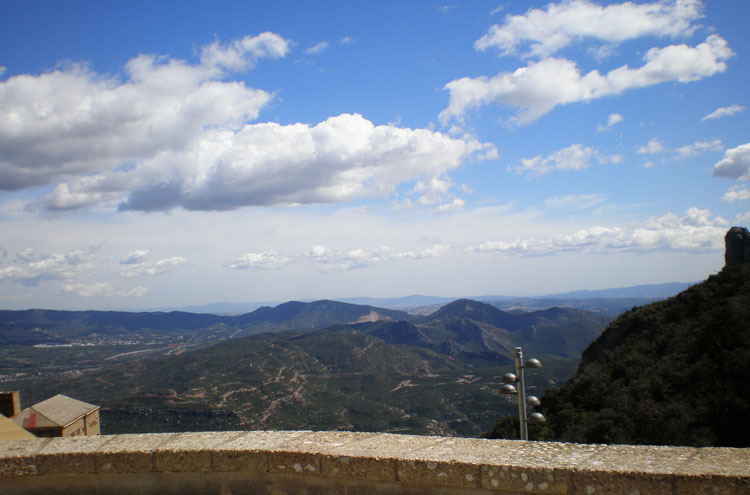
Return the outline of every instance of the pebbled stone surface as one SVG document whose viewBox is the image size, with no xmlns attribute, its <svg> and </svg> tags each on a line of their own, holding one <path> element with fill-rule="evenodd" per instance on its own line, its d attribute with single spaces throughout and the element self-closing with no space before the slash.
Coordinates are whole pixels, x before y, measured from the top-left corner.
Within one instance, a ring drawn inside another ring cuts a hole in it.
<svg viewBox="0 0 750 495">
<path fill-rule="evenodd" d="M 469 493 L 594 495 L 599 494 L 683 494 L 750 495 L 750 449 L 665 447 L 657 446 L 588 445 L 562 443 L 432 437 L 366 433 L 291 431 L 276 432 L 260 431 L 122 435 L 28 440 L 0 441 L 0 485 L 13 486 L 16 493 L 41 493 L 53 486 L 56 493 L 75 493 L 56 483 L 59 478 L 79 487 L 111 486 L 113 479 L 122 480 L 124 492 L 140 493 L 140 482 L 144 493 L 160 493 L 146 487 L 163 487 L 170 483 L 205 479 L 236 494 L 260 487 L 274 493 L 326 492 L 330 493 L 435 494 Z"/>
</svg>

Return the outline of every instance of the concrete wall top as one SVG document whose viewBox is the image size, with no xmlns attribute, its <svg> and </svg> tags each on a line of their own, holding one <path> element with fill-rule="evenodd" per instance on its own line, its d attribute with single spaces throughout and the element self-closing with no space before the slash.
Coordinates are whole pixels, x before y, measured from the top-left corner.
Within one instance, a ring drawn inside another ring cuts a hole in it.
<svg viewBox="0 0 750 495">
<path fill-rule="evenodd" d="M 394 488 L 391 493 L 423 493 L 426 488 L 460 489 L 460 493 L 523 493 L 584 494 L 615 493 L 645 495 L 649 493 L 750 495 L 750 449 L 596 445 L 339 432 L 273 431 L 143 434 L 0 441 L 0 486 L 29 487 L 46 478 L 75 475 L 94 480 L 117 474 L 122 481 L 133 475 L 242 473 L 267 477 L 277 475 L 303 483 L 316 478 L 339 484 L 369 482 Z"/>
</svg>

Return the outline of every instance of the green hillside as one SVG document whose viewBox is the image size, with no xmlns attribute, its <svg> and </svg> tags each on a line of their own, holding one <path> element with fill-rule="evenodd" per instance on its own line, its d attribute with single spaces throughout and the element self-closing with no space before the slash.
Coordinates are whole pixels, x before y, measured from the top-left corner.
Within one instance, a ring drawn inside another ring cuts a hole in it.
<svg viewBox="0 0 750 495">
<path fill-rule="evenodd" d="M 564 386 L 545 395 L 541 400 L 549 423 L 531 438 L 591 443 L 612 443 L 750 447 L 750 441 L 750 263 L 727 266 L 719 273 L 671 298 L 626 312 L 614 321 L 584 352 L 577 372 Z M 494 433 L 502 436 L 502 424 Z"/>
<path fill-rule="evenodd" d="M 252 325 L 271 325 L 278 331 L 228 339 L 218 343 L 139 357 L 91 363 L 106 351 L 85 355 L 90 367 L 75 375 L 59 372 L 61 363 L 56 363 L 55 372 L 8 385 L 20 388 L 26 405 L 60 392 L 102 406 L 102 428 L 106 433 L 240 429 L 297 429 L 374 431 L 475 436 L 488 428 L 497 415 L 514 411 L 513 400 L 498 393 L 500 376 L 512 368 L 512 347 L 518 343 L 547 349 L 544 369 L 529 384 L 540 391 L 551 385 L 558 385 L 574 371 L 579 355 L 571 355 L 571 349 L 579 351 L 605 327 L 606 317 L 575 310 L 557 308 L 531 313 L 507 313 L 481 302 L 462 300 L 448 305 L 433 315 L 413 322 L 389 320 L 400 315 L 375 308 L 322 301 L 315 303 L 290 303 L 244 315 L 236 328 L 248 328 Z M 15 352 L 28 360 L 50 355 L 81 356 L 77 348 L 25 348 Z M 332 316 L 351 323 L 313 329 L 310 321 L 321 322 Z M 299 330 L 283 332 L 277 330 L 291 325 L 300 324 Z"/>
</svg>

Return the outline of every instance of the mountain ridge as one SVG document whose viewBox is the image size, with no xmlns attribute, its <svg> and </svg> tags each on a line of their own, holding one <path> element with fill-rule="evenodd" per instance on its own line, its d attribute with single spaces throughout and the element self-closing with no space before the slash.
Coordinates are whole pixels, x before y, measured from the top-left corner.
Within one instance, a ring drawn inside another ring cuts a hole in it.
<svg viewBox="0 0 750 495">
<path fill-rule="evenodd" d="M 668 299 L 633 309 L 620 315 L 584 350 L 576 373 L 560 388 L 548 391 L 542 398 L 542 409 L 548 420 L 546 426 L 534 428 L 535 439 L 588 443 L 649 444 L 699 446 L 750 447 L 750 427 L 747 422 L 750 412 L 750 258 L 746 262 L 724 267 L 720 272 Z M 490 437 L 513 438 L 515 418 L 504 418 L 497 423 Z"/>
<path fill-rule="evenodd" d="M 496 392 L 500 376 L 512 362 L 512 347 L 519 342 L 533 347 L 533 332 L 525 332 L 521 321 L 545 330 L 575 319 L 580 325 L 560 330 L 561 337 L 572 342 L 581 335 L 589 339 L 604 328 L 608 317 L 564 308 L 541 313 L 530 320 L 525 315 L 507 313 L 483 302 L 462 300 L 445 308 L 435 319 L 410 317 L 411 321 L 371 318 L 372 307 L 325 301 L 314 303 L 291 302 L 276 308 L 259 309 L 252 322 L 221 330 L 234 338 L 179 350 L 165 346 L 163 352 L 132 356 L 133 352 L 114 351 L 125 357 L 106 362 L 73 376 L 60 373 L 34 379 L 34 388 L 25 396 L 32 400 L 54 391 L 102 405 L 102 423 L 110 425 L 106 432 L 189 431 L 196 429 L 343 429 L 474 436 L 488 428 L 498 411 L 512 409 L 512 404 Z M 577 358 L 568 357 L 569 350 L 578 344 L 560 346 L 559 355 L 548 355 L 543 383 L 556 382 L 571 373 Z M 338 314 L 343 323 L 315 328 L 283 329 L 301 315 L 315 315 L 321 322 L 332 314 Z M 501 314 L 515 330 L 494 327 Z M 35 349 L 37 356 L 59 355 L 60 350 Z M 261 332 L 258 322 L 275 326 L 274 332 Z M 252 333 L 247 336 L 237 335 L 238 328 Z M 399 316 L 398 312 L 381 311 L 385 315 Z M 24 388 L 22 380 L 13 386 Z"/>
</svg>

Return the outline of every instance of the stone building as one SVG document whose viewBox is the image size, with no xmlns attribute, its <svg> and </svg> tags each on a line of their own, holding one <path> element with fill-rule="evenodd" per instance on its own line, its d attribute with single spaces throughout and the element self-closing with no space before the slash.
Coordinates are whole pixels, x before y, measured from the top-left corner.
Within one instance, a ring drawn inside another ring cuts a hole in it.
<svg viewBox="0 0 750 495">
<path fill-rule="evenodd" d="M 100 435 L 99 406 L 94 405 L 68 397 L 64 395 L 59 394 L 23 410 L 12 418 L 13 421 L 38 437 L 56 437 L 94 435 Z"/>
</svg>

